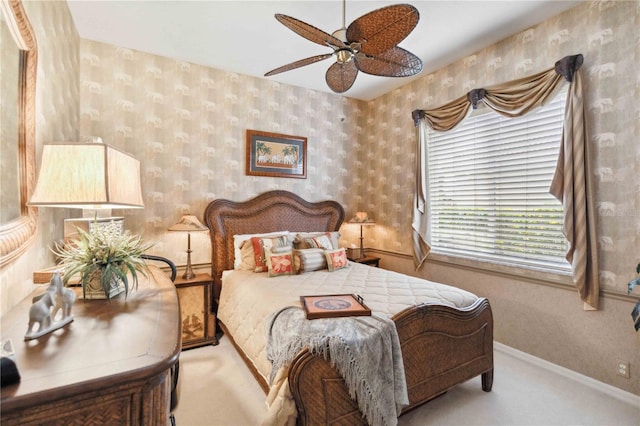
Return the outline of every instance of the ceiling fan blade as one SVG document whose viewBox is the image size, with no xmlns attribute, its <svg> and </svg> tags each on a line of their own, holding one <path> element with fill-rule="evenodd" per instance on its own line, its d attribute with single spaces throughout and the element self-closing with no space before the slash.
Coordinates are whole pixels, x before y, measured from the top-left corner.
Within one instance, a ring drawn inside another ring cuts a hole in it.
<svg viewBox="0 0 640 426">
<path fill-rule="evenodd" d="M 337 62 L 330 66 L 325 75 L 325 79 L 330 89 L 337 93 L 342 93 L 350 89 L 354 83 L 358 73 L 358 70 L 353 60 L 346 63 L 341 63 Z"/>
<path fill-rule="evenodd" d="M 368 55 L 375 55 L 380 54 L 394 47 L 410 34 L 417 24 L 419 20 L 419 12 L 415 7 L 407 4 L 389 6 L 375 10 L 364 15 L 350 24 L 347 30 L 346 37 L 349 43 L 356 42 L 361 44 L 360 51 Z"/>
<path fill-rule="evenodd" d="M 354 58 L 357 67 L 360 71 L 373 75 L 391 77 L 405 77 L 414 75 L 420 72 L 423 66 L 422 62 L 417 56 L 406 50 L 396 46 L 376 56 L 368 56 L 361 53 L 357 54 Z"/>
<path fill-rule="evenodd" d="M 329 46 L 334 49 L 344 48 L 345 46 L 344 42 L 337 38 L 315 27 L 297 19 L 281 14 L 276 14 L 275 16 L 277 20 L 290 29 L 301 36 L 311 41 L 324 46 Z"/>
<path fill-rule="evenodd" d="M 326 54 L 318 55 L 311 57 L 299 60 L 277 68 L 265 73 L 265 77 L 274 75 L 283 72 L 291 70 L 318 62 L 333 56 L 333 53 L 328 53 Z"/>
</svg>

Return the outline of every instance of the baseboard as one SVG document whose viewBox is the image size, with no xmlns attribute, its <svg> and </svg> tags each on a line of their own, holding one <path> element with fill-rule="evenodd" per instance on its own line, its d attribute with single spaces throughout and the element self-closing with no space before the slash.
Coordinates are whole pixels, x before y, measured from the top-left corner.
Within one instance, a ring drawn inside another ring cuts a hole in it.
<svg viewBox="0 0 640 426">
<path fill-rule="evenodd" d="M 498 342 L 494 341 L 494 350 L 501 352 L 537 366 L 559 375 L 573 380 L 588 387 L 599 391 L 622 402 L 630 404 L 636 407 L 640 406 L 640 397 L 634 394 L 615 387 L 579 373 L 534 356 L 525 352 L 516 349 Z"/>
</svg>

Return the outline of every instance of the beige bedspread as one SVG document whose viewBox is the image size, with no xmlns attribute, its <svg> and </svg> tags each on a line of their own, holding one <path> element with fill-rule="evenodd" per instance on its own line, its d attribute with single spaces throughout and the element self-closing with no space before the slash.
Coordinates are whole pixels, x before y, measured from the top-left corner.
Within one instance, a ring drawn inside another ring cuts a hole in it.
<svg viewBox="0 0 640 426">
<path fill-rule="evenodd" d="M 458 308 L 467 307 L 477 300 L 477 296 L 457 288 L 424 280 L 382 269 L 351 262 L 349 267 L 332 272 L 325 270 L 290 276 L 268 277 L 266 273 L 256 273 L 249 271 L 224 271 L 222 282 L 222 287 L 217 319 L 223 323 L 237 344 L 268 383 L 271 367 L 265 352 L 266 336 L 265 319 L 272 313 L 287 306 L 300 306 L 299 296 L 310 295 L 352 293 L 361 295 L 374 315 L 389 318 L 410 306 L 422 303 L 437 303 Z M 286 379 L 286 371 L 279 371 L 267 399 L 269 413 L 263 424 L 295 424 L 295 410 Z"/>
</svg>

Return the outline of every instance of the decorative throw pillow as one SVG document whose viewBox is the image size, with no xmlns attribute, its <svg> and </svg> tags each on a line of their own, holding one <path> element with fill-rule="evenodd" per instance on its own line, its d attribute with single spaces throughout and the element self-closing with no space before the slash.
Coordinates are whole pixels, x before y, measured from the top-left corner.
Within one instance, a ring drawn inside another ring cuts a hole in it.
<svg viewBox="0 0 640 426">
<path fill-rule="evenodd" d="M 294 270 L 293 263 L 293 255 L 291 249 L 283 253 L 275 253 L 268 251 L 266 256 L 268 260 L 266 260 L 268 271 L 268 276 L 272 277 L 284 275 L 289 275 L 293 274 Z"/>
<path fill-rule="evenodd" d="M 236 257 L 235 262 L 238 265 L 233 269 L 242 270 L 254 271 L 256 266 L 255 263 L 255 256 L 252 243 L 250 239 L 243 242 L 239 250 L 240 255 Z"/>
<path fill-rule="evenodd" d="M 339 248 L 339 232 L 335 231 L 331 232 L 323 232 L 295 233 L 295 237 L 293 241 L 294 248 L 298 249 L 317 248 L 317 244 L 311 245 L 307 244 L 307 239 L 325 236 L 329 239 L 331 243 L 331 247 L 326 249 L 335 249 Z"/>
<path fill-rule="evenodd" d="M 333 250 L 334 248 L 330 239 L 326 235 L 322 235 L 317 237 L 307 238 L 303 241 L 305 245 L 310 248 L 318 248 L 326 250 Z"/>
<path fill-rule="evenodd" d="M 348 260 L 346 256 L 346 252 L 344 248 L 342 248 L 335 250 L 325 250 L 324 253 L 325 254 L 329 271 L 333 271 L 347 267 L 348 267 Z"/>
<path fill-rule="evenodd" d="M 248 263 L 243 257 L 241 250 L 245 242 L 250 240 L 253 237 L 271 237 L 284 235 L 288 235 L 289 231 L 279 231 L 275 232 L 254 234 L 238 234 L 233 236 L 234 242 L 234 269 L 255 270 L 255 261 L 251 247 L 251 259 Z M 291 234 L 291 239 L 295 238 L 295 234 Z"/>
<path fill-rule="evenodd" d="M 282 235 L 282 236 L 270 238 L 266 238 L 252 237 L 250 241 L 253 247 L 255 262 L 255 267 L 254 272 L 268 272 L 268 267 L 266 261 L 266 254 L 268 250 L 273 250 L 279 247 L 289 247 L 289 240 L 286 235 Z"/>
<path fill-rule="evenodd" d="M 323 249 L 318 249 L 310 248 L 312 249 L 295 250 L 293 251 L 294 259 L 294 266 L 297 273 L 302 273 L 320 270 L 327 269 L 327 261 Z"/>
</svg>

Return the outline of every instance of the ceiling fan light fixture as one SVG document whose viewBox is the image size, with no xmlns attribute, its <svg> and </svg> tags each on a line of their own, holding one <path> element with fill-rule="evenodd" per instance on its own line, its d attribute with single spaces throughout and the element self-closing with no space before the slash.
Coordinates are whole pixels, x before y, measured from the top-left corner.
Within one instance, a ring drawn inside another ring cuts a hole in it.
<svg viewBox="0 0 640 426">
<path fill-rule="evenodd" d="M 337 62 L 343 64 L 347 63 L 352 60 L 353 54 L 352 50 L 349 48 L 340 48 L 335 50 L 336 58 L 337 58 Z M 346 46 L 348 42 L 346 36 L 347 28 L 343 27 L 332 33 L 332 36 L 342 41 Z"/>
<path fill-rule="evenodd" d="M 353 54 L 350 49 L 340 49 L 336 51 L 337 62 L 343 64 L 347 63 L 351 61 L 353 57 Z"/>
</svg>

